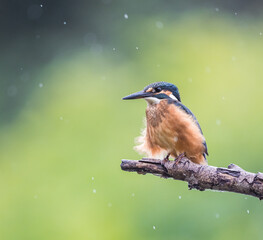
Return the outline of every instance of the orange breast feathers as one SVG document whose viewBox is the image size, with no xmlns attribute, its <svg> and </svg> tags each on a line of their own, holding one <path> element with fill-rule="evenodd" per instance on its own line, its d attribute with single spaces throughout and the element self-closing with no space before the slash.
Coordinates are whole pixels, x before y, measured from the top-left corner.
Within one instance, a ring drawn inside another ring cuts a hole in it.
<svg viewBox="0 0 263 240">
<path fill-rule="evenodd" d="M 176 157 L 182 153 L 185 153 L 188 158 L 192 161 L 199 164 L 207 164 L 203 155 L 205 151 L 204 143 L 205 139 L 193 118 L 174 104 L 169 104 L 167 100 L 162 100 L 159 104 L 149 105 L 146 110 L 146 129 L 142 132 L 142 136 L 137 139 L 140 145 L 136 146 L 135 150 L 142 154 L 146 154 L 149 158 L 159 158 L 161 159 L 167 156 L 167 154 L 171 154 L 172 157 Z"/>
</svg>

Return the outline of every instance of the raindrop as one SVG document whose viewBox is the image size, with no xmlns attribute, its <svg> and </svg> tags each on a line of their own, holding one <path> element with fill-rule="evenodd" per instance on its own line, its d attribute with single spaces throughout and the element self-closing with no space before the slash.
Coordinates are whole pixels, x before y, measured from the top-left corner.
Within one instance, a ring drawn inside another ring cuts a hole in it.
<svg viewBox="0 0 263 240">
<path fill-rule="evenodd" d="M 157 229 L 155 228 L 157 227 L 153 226 L 153 230 Z"/>
<path fill-rule="evenodd" d="M 95 194 L 96 193 L 96 189 L 93 189 L 93 193 Z"/>
<path fill-rule="evenodd" d="M 157 67 L 160 67 L 160 64 L 157 64 Z"/>
<path fill-rule="evenodd" d="M 158 29 L 162 29 L 164 25 L 163 24 L 161 21 L 156 21 L 156 26 Z"/>
<path fill-rule="evenodd" d="M 112 207 L 112 203 L 109 202 L 108 205 L 108 207 Z"/>
<path fill-rule="evenodd" d="M 216 123 L 218 126 L 221 125 L 221 120 L 217 119 L 216 122 Z"/>
<path fill-rule="evenodd" d="M 130 195 L 133 197 L 136 195 L 133 193 Z"/>
<path fill-rule="evenodd" d="M 209 73 L 211 72 L 210 66 L 209 68 L 208 65 L 205 69 L 206 72 Z"/>
<path fill-rule="evenodd" d="M 236 57 L 234 56 L 232 56 L 232 61 L 235 61 L 236 59 Z"/>
<path fill-rule="evenodd" d="M 63 120 L 63 117 L 62 116 L 58 119 Z"/>
<path fill-rule="evenodd" d="M 259 34 L 261 37 L 263 33 L 261 32 Z"/>
<path fill-rule="evenodd" d="M 34 199 L 37 199 L 38 197 L 38 195 L 34 195 Z"/>
<path fill-rule="evenodd" d="M 188 80 L 191 84 L 192 81 L 192 78 L 188 78 Z"/>
<path fill-rule="evenodd" d="M 139 47 L 136 47 L 136 50 L 139 50 Z"/>
<path fill-rule="evenodd" d="M 93 182 L 94 178 L 94 177 L 91 178 Z"/>
<path fill-rule="evenodd" d="M 179 196 L 179 199 L 181 199 L 181 196 Z"/>
<path fill-rule="evenodd" d="M 219 12 L 219 8 L 215 8 L 215 11 L 218 12 Z"/>
<path fill-rule="evenodd" d="M 43 6 L 41 3 L 40 5 L 41 9 Z"/>
<path fill-rule="evenodd" d="M 225 96 L 222 96 L 222 100 L 225 100 Z"/>
<path fill-rule="evenodd" d="M 128 14 L 126 12 L 124 15 L 125 20 L 126 19 L 128 19 Z"/>
<path fill-rule="evenodd" d="M 65 21 L 62 23 L 65 25 L 68 23 Z"/>
<path fill-rule="evenodd" d="M 251 213 L 249 212 L 251 211 L 247 210 L 247 214 Z"/>
<path fill-rule="evenodd" d="M 43 83 L 39 83 L 39 87 L 42 88 L 43 87 Z"/>
<path fill-rule="evenodd" d="M 117 48 L 113 48 L 113 51 L 117 50 L 115 49 Z"/>
<path fill-rule="evenodd" d="M 218 213 L 217 213 L 215 216 L 217 220 L 220 216 Z"/>
<path fill-rule="evenodd" d="M 238 14 L 236 11 L 235 13 L 234 13 L 236 17 Z"/>
<path fill-rule="evenodd" d="M 176 135 L 174 138 L 175 143 L 176 142 L 178 141 L 178 137 Z"/>
</svg>

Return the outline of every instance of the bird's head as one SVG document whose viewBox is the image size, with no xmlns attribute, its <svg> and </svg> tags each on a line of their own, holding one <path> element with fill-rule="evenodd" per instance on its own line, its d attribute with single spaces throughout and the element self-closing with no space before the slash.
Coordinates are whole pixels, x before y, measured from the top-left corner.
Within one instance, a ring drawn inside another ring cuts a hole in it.
<svg viewBox="0 0 263 240">
<path fill-rule="evenodd" d="M 123 100 L 137 99 L 144 98 L 148 103 L 153 104 L 159 103 L 161 100 L 166 99 L 173 99 L 173 100 L 181 102 L 179 91 L 177 87 L 173 84 L 165 82 L 157 82 L 151 84 L 147 86 L 141 91 L 134 93 L 123 98 Z"/>
</svg>

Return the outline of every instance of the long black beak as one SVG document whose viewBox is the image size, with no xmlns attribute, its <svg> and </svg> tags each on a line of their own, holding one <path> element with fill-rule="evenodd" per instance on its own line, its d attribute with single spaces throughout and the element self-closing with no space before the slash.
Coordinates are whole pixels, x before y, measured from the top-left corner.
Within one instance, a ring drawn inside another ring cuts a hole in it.
<svg viewBox="0 0 263 240">
<path fill-rule="evenodd" d="M 123 99 L 123 100 L 138 99 L 147 97 L 151 97 L 152 95 L 152 93 L 150 92 L 139 91 L 139 92 L 134 93 L 127 96 L 121 99 Z"/>
</svg>

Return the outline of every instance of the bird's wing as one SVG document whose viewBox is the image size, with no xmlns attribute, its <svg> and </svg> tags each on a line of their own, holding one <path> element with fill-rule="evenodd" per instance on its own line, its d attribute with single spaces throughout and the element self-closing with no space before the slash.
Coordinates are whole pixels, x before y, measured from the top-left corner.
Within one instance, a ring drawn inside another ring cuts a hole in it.
<svg viewBox="0 0 263 240">
<path fill-rule="evenodd" d="M 175 105 L 181 109 L 193 118 L 199 129 L 202 135 L 203 135 L 203 133 L 199 123 L 197 119 L 194 115 L 190 110 L 191 109 L 189 109 L 180 102 L 178 101 L 174 101 L 174 100 L 172 101 L 174 105 Z M 208 153 L 206 141 L 204 141 L 203 144 L 205 147 L 205 154 L 208 155 Z"/>
</svg>

